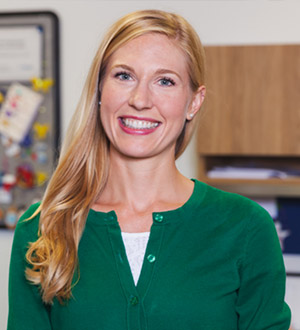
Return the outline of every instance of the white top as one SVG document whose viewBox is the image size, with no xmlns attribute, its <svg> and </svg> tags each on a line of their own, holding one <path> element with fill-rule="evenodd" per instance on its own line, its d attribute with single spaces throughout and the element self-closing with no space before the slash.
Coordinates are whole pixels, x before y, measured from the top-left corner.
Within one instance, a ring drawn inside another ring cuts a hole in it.
<svg viewBox="0 0 300 330">
<path fill-rule="evenodd" d="M 146 249 L 150 233 L 151 232 L 131 233 L 126 233 L 122 232 L 122 236 L 128 260 L 131 270 L 135 285 L 137 285 L 141 270 Z"/>
</svg>

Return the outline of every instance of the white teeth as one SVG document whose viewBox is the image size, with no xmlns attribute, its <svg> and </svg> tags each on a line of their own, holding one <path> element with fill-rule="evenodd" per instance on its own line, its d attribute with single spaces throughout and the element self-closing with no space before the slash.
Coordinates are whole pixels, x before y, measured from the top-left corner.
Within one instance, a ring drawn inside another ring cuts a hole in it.
<svg viewBox="0 0 300 330">
<path fill-rule="evenodd" d="M 156 122 L 145 121 L 143 120 L 139 120 L 127 118 L 124 119 L 123 117 L 122 122 L 123 124 L 129 128 L 136 129 L 151 129 L 156 127 L 160 124 Z"/>
</svg>

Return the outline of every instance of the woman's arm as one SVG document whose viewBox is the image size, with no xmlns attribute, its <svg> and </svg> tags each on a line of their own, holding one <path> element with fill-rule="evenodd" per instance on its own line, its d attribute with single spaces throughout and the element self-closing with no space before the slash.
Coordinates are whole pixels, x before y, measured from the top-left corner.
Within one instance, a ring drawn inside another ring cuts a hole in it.
<svg viewBox="0 0 300 330">
<path fill-rule="evenodd" d="M 38 217 L 28 221 L 23 221 L 31 216 L 38 206 L 37 203 L 28 209 L 20 219 L 16 228 L 13 242 L 10 265 L 9 278 L 9 312 L 7 330 L 50 330 L 52 329 L 49 316 L 50 312 L 50 306 L 45 306 L 42 301 L 39 292 L 38 287 L 29 283 L 25 277 L 25 270 L 28 265 L 26 262 L 25 257 L 29 242 L 35 241 L 37 238 L 38 224 Z"/>
<path fill-rule="evenodd" d="M 239 316 L 239 329 L 244 330 L 263 330 L 267 329 L 278 330 L 288 330 L 291 316 L 289 307 L 284 303 L 285 287 L 285 272 L 282 254 L 276 230 L 273 221 L 267 212 L 259 207 L 250 221 L 247 231 L 246 242 L 243 261 L 240 270 L 241 282 L 238 294 L 237 308 L 237 312 Z"/>
</svg>

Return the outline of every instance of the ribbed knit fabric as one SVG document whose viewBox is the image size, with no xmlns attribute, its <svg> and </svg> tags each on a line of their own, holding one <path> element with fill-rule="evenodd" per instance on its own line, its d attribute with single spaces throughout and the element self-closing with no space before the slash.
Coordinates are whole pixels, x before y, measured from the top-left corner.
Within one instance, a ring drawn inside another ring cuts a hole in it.
<svg viewBox="0 0 300 330">
<path fill-rule="evenodd" d="M 78 251 L 80 274 L 78 284 L 75 275 L 71 299 L 62 306 L 55 298 L 53 305 L 47 307 L 42 303 L 38 287 L 28 283 L 24 275 L 26 266 L 25 255 L 28 248 L 28 243 L 37 240 L 39 216 L 24 222 L 34 212 L 38 205 L 32 205 L 17 224 L 12 251 L 9 282 L 9 309 L 8 330 L 190 330 L 288 330 L 290 321 L 290 310 L 284 302 L 285 284 L 285 273 L 280 246 L 274 224 L 268 213 L 254 202 L 235 194 L 226 193 L 195 180 L 195 186 L 192 196 L 184 205 L 175 210 L 153 213 L 153 221 L 140 275 L 136 286 L 133 279 L 116 214 L 114 211 L 106 213 L 90 210 Z"/>
</svg>

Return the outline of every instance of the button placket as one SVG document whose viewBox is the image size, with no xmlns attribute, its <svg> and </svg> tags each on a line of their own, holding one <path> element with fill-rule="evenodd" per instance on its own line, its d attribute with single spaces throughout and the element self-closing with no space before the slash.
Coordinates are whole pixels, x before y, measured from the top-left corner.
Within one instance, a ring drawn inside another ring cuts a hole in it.
<svg viewBox="0 0 300 330">
<path fill-rule="evenodd" d="M 145 257 L 143 265 L 137 287 L 140 297 L 144 297 L 144 296 L 147 291 L 147 289 L 151 284 L 156 267 L 154 266 L 157 264 L 159 257 L 159 252 L 161 247 L 165 226 L 161 224 L 164 222 L 164 218 L 161 214 L 157 213 L 153 215 L 153 225 L 151 228 L 151 232 L 148 243 L 147 248 L 145 252 Z"/>
<path fill-rule="evenodd" d="M 154 222 L 158 223 L 162 223 L 164 219 L 163 215 L 159 213 L 155 213 L 153 217 Z M 146 259 L 147 259 L 149 263 L 154 263 L 156 260 L 156 256 L 153 254 L 151 253 L 147 255 Z"/>
</svg>

